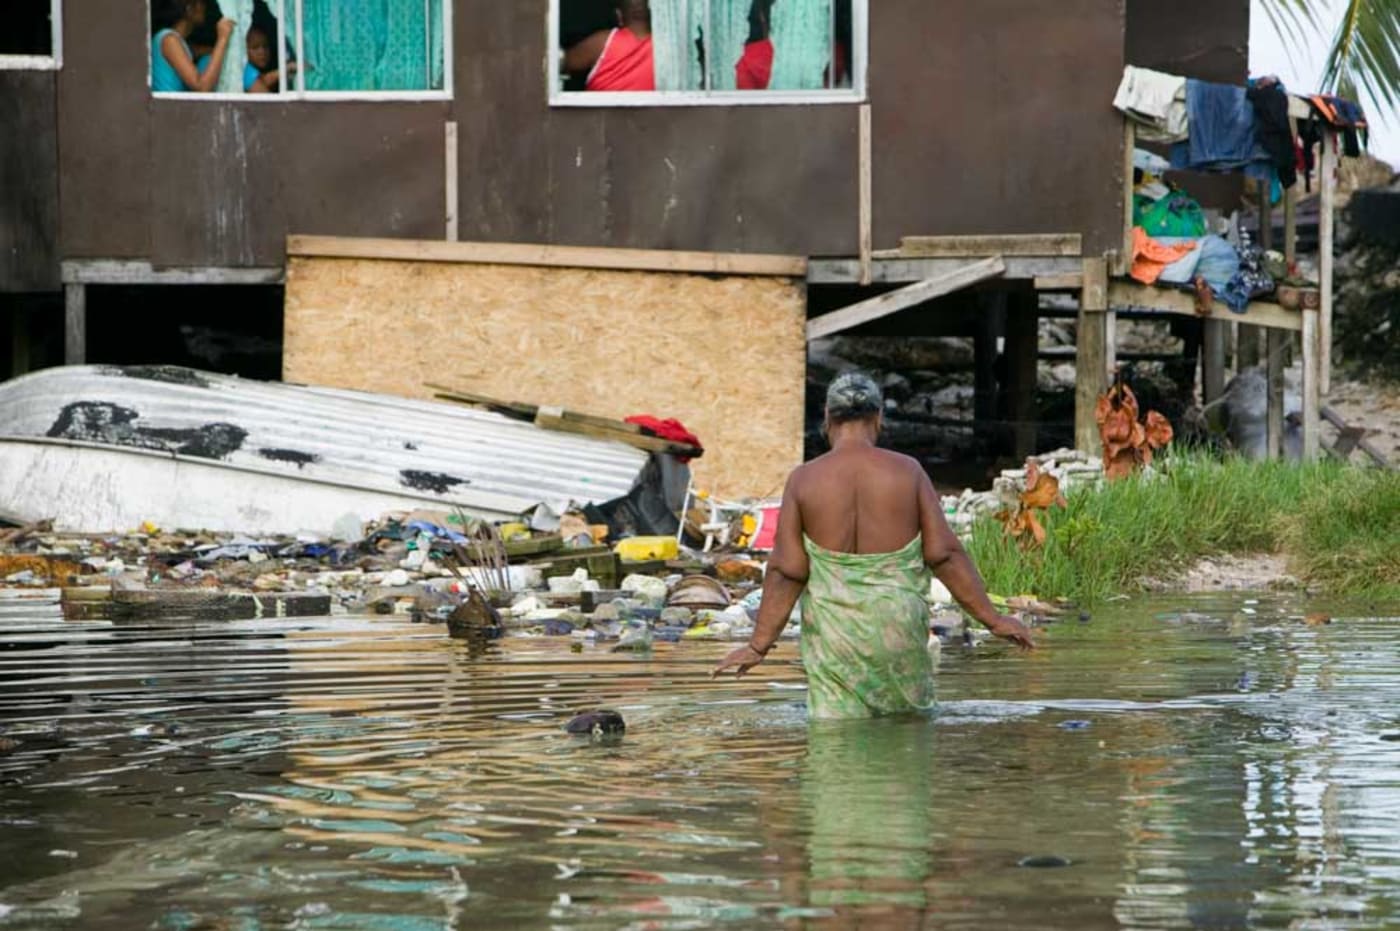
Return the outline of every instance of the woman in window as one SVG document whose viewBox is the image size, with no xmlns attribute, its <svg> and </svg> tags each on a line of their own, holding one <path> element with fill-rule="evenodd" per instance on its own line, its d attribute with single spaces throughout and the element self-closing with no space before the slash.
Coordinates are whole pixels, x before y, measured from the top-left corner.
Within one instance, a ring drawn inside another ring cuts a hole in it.
<svg viewBox="0 0 1400 931">
<path fill-rule="evenodd" d="M 233 20 L 224 17 L 216 24 L 217 38 L 206 67 L 202 70 L 197 68 L 187 39 L 204 22 L 207 14 L 206 0 L 160 0 L 160 15 L 157 21 L 166 24 L 152 37 L 152 89 L 156 92 L 212 92 L 218 83 L 235 25 Z"/>
</svg>

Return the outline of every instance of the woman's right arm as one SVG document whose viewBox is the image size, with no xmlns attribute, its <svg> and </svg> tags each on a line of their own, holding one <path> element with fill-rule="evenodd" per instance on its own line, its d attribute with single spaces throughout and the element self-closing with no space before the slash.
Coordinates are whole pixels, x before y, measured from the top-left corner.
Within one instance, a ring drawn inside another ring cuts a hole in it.
<svg viewBox="0 0 1400 931">
<path fill-rule="evenodd" d="M 172 32 L 163 38 L 161 44 L 162 53 L 189 91 L 209 93 L 216 88 L 223 66 L 234 27 L 234 21 L 226 18 L 219 21 L 217 28 L 217 40 L 211 55 L 210 65 L 202 73 L 198 71 L 192 58 L 178 34 Z"/>
</svg>

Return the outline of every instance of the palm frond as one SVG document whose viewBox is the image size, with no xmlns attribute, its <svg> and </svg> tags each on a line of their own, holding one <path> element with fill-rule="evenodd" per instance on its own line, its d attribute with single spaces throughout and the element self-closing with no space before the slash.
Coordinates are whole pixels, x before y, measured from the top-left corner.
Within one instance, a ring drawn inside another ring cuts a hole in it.
<svg viewBox="0 0 1400 931">
<path fill-rule="evenodd" d="M 1343 92 L 1348 88 L 1364 89 L 1372 100 L 1388 109 L 1394 109 L 1400 98 L 1400 0 L 1347 0 L 1327 58 L 1323 79 L 1324 90 Z"/>
<path fill-rule="evenodd" d="M 1297 54 L 1305 43 L 1308 34 L 1316 31 L 1318 27 L 1318 18 L 1314 8 L 1316 4 L 1307 0 L 1262 0 L 1260 6 L 1275 31 L 1284 42 L 1285 49 L 1291 57 Z"/>
</svg>

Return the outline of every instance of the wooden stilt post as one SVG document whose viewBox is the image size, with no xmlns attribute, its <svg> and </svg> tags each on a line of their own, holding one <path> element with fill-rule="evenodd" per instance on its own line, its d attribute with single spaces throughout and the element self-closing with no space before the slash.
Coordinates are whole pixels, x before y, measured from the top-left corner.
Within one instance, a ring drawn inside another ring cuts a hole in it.
<svg viewBox="0 0 1400 931">
<path fill-rule="evenodd" d="M 1260 342 L 1263 335 L 1262 328 L 1253 325 L 1240 323 L 1238 327 L 1237 336 L 1237 371 L 1258 366 L 1261 360 L 1260 349 Z M 1255 182 L 1259 218 L 1258 243 L 1261 249 L 1268 251 L 1273 248 L 1271 185 L 1266 182 Z"/>
<path fill-rule="evenodd" d="M 1317 460 L 1320 450 L 1321 375 L 1320 311 L 1305 309 L 1303 313 L 1302 347 L 1303 363 L 1303 456 L 1305 461 Z"/>
<path fill-rule="evenodd" d="M 1319 230 L 1321 309 L 1319 321 L 1319 341 L 1320 391 L 1323 398 L 1330 392 L 1333 301 L 1334 242 L 1337 159 L 1337 139 L 1335 133 L 1328 131 L 1323 134 L 1323 151 L 1320 163 L 1321 187 Z"/>
<path fill-rule="evenodd" d="M 1286 261 L 1291 272 L 1297 260 L 1297 188 L 1296 184 L 1285 191 L 1284 208 L 1284 252 Z M 1285 349 L 1283 362 L 1285 369 L 1293 362 L 1296 338 L 1289 333 L 1284 340 Z M 1293 133 L 1296 137 L 1296 125 Z"/>
<path fill-rule="evenodd" d="M 1203 321 L 1202 374 L 1202 403 L 1210 403 L 1223 395 L 1227 329 L 1230 324 L 1226 321 L 1208 319 Z"/>
<path fill-rule="evenodd" d="M 445 238 L 449 241 L 457 241 L 459 237 L 458 207 L 459 203 L 459 161 L 458 124 L 454 121 L 450 121 L 445 124 L 445 162 L 444 166 L 445 172 Z"/>
<path fill-rule="evenodd" d="M 1108 388 L 1107 343 L 1107 261 L 1102 258 L 1085 258 L 1083 262 L 1083 285 L 1078 316 L 1076 367 L 1076 405 L 1075 428 L 1076 448 L 1093 455 L 1101 452 L 1101 444 L 1094 414 L 1098 399 Z"/>
<path fill-rule="evenodd" d="M 1006 390 L 1009 399 L 1007 414 L 1012 423 L 1013 449 L 1018 461 L 1033 454 L 1037 443 L 1036 418 L 1036 404 L 1039 340 L 1039 301 L 1037 292 L 1031 288 L 1015 290 L 1008 295 L 1007 334 L 1005 348 L 1008 378 Z"/>
<path fill-rule="evenodd" d="M 858 229 L 860 272 L 860 285 L 869 286 L 873 278 L 873 168 L 872 113 L 870 104 L 864 104 L 859 107 L 858 132 L 859 164 L 858 169 L 858 192 L 859 206 Z"/>
<path fill-rule="evenodd" d="M 1270 458 L 1280 458 L 1283 452 L 1284 392 L 1284 358 L 1288 335 L 1286 331 L 1270 327 L 1266 331 L 1266 365 L 1268 390 L 1267 423 L 1268 449 Z"/>
<path fill-rule="evenodd" d="M 19 376 L 30 371 L 31 362 L 30 356 L 29 313 L 27 308 L 20 303 L 16 303 L 9 314 L 11 341 L 11 376 Z"/>
<path fill-rule="evenodd" d="M 66 284 L 65 289 L 65 364 L 83 364 L 86 360 L 87 331 L 86 324 L 86 284 Z"/>
</svg>

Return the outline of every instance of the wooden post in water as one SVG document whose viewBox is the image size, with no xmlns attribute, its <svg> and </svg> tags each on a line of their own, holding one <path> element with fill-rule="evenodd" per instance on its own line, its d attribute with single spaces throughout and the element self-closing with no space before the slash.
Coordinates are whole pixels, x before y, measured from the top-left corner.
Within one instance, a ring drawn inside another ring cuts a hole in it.
<svg viewBox="0 0 1400 931">
<path fill-rule="evenodd" d="M 65 285 L 65 365 L 83 364 L 86 360 L 86 285 L 69 283 Z"/>
<path fill-rule="evenodd" d="M 1320 311 L 1311 309 L 1303 309 L 1302 345 L 1303 365 L 1303 461 L 1315 461 L 1320 453 L 1321 363 L 1320 328 L 1319 324 Z"/>
<path fill-rule="evenodd" d="M 1319 227 L 1321 310 L 1319 319 L 1320 391 L 1324 398 L 1330 391 L 1333 308 L 1334 241 L 1336 188 L 1336 178 L 1338 163 L 1336 134 L 1325 130 L 1322 143 L 1323 150 L 1320 162 L 1321 188 Z"/>
<path fill-rule="evenodd" d="M 1228 321 L 1207 318 L 1203 323 L 1202 370 L 1202 403 L 1209 403 L 1224 395 L 1224 374 L 1226 355 L 1227 329 L 1230 325 Z"/>
<path fill-rule="evenodd" d="M 1078 315 L 1076 366 L 1076 404 L 1075 429 L 1076 447 L 1085 453 L 1098 454 L 1102 448 L 1095 416 L 1096 403 L 1108 388 L 1107 348 L 1108 292 L 1107 260 L 1103 258 L 1084 258 L 1083 263 L 1083 284 Z"/>
</svg>

